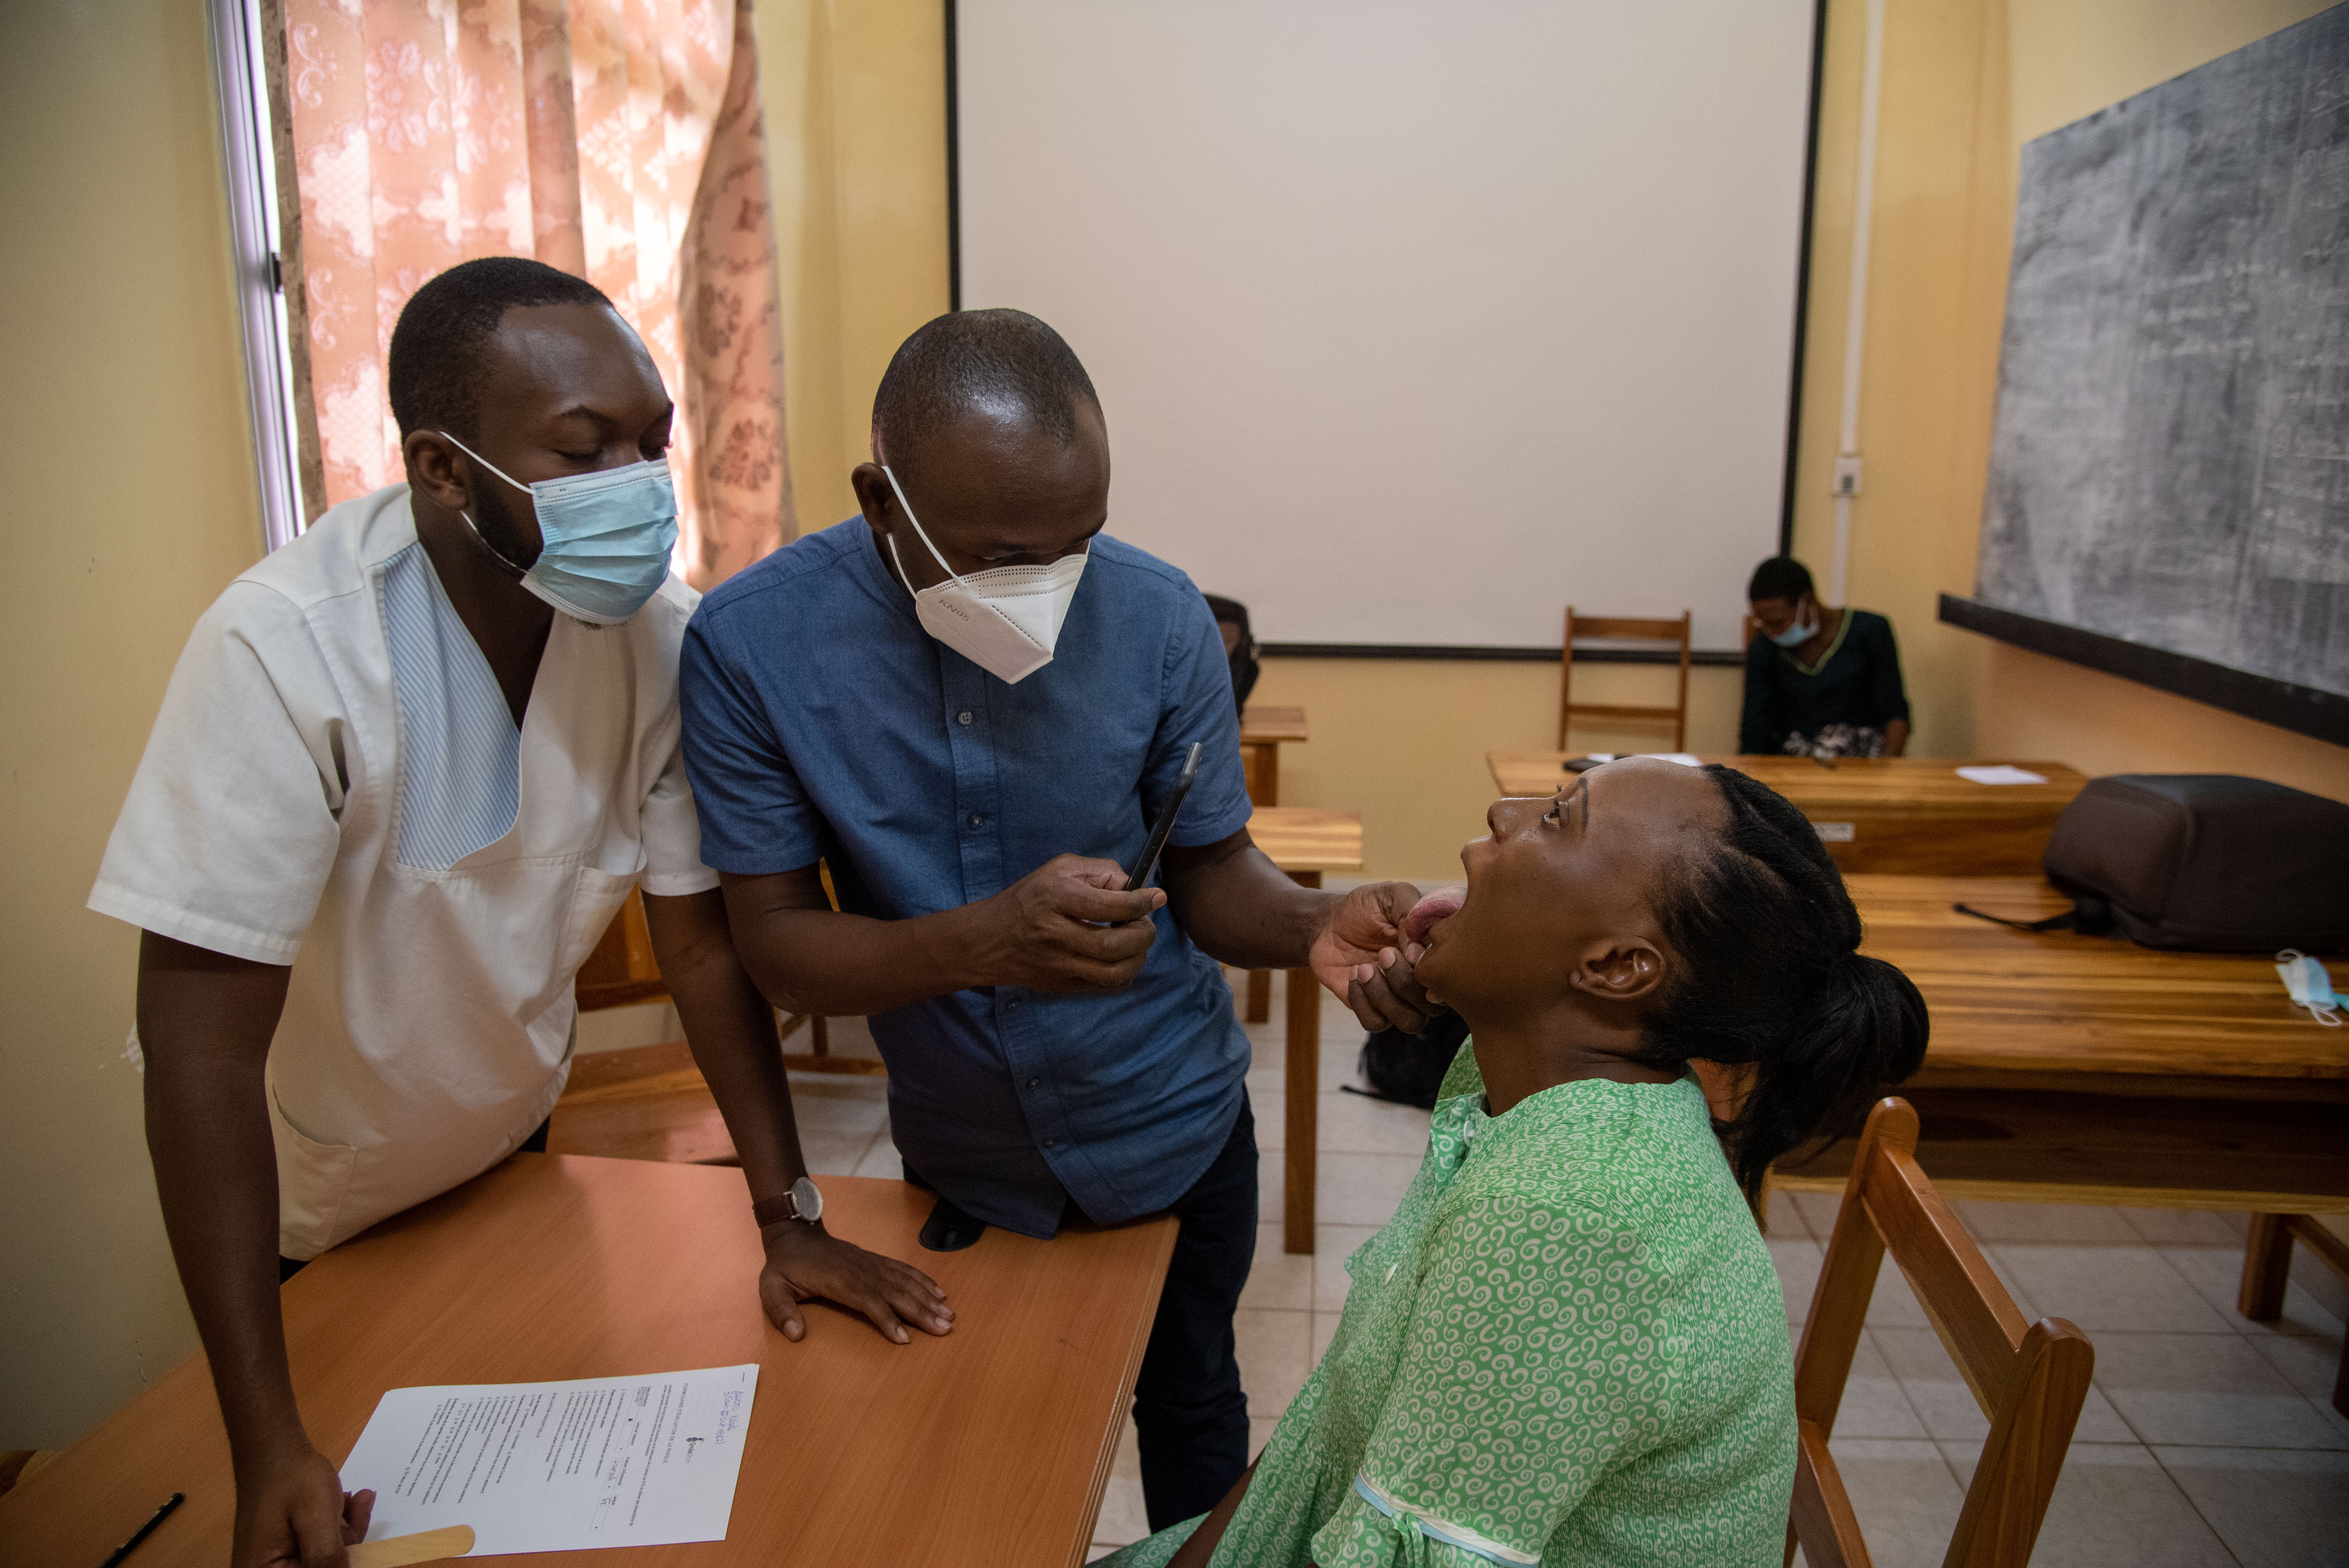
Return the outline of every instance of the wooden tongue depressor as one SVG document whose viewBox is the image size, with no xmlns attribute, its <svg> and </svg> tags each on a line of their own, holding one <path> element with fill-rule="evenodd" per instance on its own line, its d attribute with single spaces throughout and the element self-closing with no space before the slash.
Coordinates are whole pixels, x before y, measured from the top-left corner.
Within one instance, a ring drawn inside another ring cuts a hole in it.
<svg viewBox="0 0 2349 1568">
<path fill-rule="evenodd" d="M 456 1525 L 422 1532 L 351 1545 L 347 1548 L 350 1568 L 406 1568 L 411 1565 L 469 1554 L 476 1541 L 471 1526 Z"/>
</svg>

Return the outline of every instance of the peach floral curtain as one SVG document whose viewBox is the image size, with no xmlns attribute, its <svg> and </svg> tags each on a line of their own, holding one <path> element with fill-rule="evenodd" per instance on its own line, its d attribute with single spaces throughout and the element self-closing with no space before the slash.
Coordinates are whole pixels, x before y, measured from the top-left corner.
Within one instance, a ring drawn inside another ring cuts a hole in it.
<svg viewBox="0 0 2349 1568">
<path fill-rule="evenodd" d="M 778 547 L 795 532 L 783 448 L 781 343 L 750 0 L 284 0 L 285 80 L 301 231 L 298 253 L 322 492 L 311 504 L 328 505 L 398 480 L 403 469 L 382 370 L 392 329 L 404 302 L 423 281 L 460 261 L 492 253 L 532 256 L 595 282 L 640 333 L 680 407 L 672 458 L 681 505 L 678 570 L 706 589 Z"/>
</svg>

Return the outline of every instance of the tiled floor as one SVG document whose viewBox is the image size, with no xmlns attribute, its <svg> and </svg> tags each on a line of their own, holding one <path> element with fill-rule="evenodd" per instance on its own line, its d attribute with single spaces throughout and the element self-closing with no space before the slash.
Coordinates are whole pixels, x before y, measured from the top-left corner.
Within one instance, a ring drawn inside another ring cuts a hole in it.
<svg viewBox="0 0 2349 1568">
<path fill-rule="evenodd" d="M 2252 1324 L 2233 1311 L 2245 1220 L 2240 1214 L 1965 1202 L 1958 1210 L 2028 1317 L 2067 1316 L 2095 1341 L 2097 1374 L 2033 1562 L 2044 1568 L 2224 1564 L 2332 1568 L 2349 1563 L 2349 1423 L 2329 1407 L 2349 1291 L 2300 1250 L 2282 1321 Z M 1317 1253 L 1307 1259 L 1281 1252 L 1282 1004 L 1276 995 L 1270 1025 L 1249 1026 L 1257 1065 L 1249 1080 L 1264 1158 L 1257 1260 L 1237 1316 L 1238 1353 L 1258 1448 L 1333 1333 L 1348 1284 L 1342 1260 L 1392 1213 L 1418 1163 L 1426 1114 L 1345 1093 L 1361 1037 L 1349 1014 L 1324 999 Z M 1880 1279 L 1833 1445 L 1879 1568 L 1940 1563 L 1987 1425 L 1896 1269 Z M 793 1075 L 803 1141 L 816 1172 L 897 1176 L 880 1080 Z M 1796 1326 L 1807 1305 L 1836 1204 L 1829 1196 L 1780 1193 L 1771 1208 L 1770 1243 Z M 1096 1528 L 1097 1555 L 1145 1532 L 1136 1457 L 1129 1425 Z M 860 1024 L 834 1021 L 833 1051 L 869 1054 Z"/>
</svg>

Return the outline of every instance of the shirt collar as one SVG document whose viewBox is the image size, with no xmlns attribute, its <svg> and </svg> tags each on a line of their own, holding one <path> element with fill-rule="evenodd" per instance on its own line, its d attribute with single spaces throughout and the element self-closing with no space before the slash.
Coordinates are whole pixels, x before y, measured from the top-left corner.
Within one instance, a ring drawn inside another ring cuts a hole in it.
<svg viewBox="0 0 2349 1568">
<path fill-rule="evenodd" d="M 911 596 L 891 571 L 882 552 L 881 542 L 860 513 L 847 520 L 859 538 L 847 548 L 854 558 L 860 585 L 892 613 L 909 622 L 917 622 Z"/>
</svg>

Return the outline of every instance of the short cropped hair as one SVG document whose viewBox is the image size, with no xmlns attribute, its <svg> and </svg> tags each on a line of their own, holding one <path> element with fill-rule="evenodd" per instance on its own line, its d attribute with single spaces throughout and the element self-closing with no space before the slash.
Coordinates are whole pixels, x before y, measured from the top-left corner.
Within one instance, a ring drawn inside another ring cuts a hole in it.
<svg viewBox="0 0 2349 1568">
<path fill-rule="evenodd" d="M 387 373 L 388 399 L 402 438 L 421 428 L 471 436 L 479 416 L 479 388 L 483 351 L 509 309 L 564 304 L 612 306 L 609 298 L 591 283 L 537 261 L 521 257 L 497 256 L 475 259 L 448 269 L 422 284 L 404 305 L 390 340 Z"/>
<path fill-rule="evenodd" d="M 1816 597 L 1812 574 L 1803 563 L 1790 556 L 1778 556 L 1766 559 L 1758 565 L 1750 580 L 1747 593 L 1749 603 L 1768 599 L 1784 599 L 1791 603 L 1807 593 Z"/>
<path fill-rule="evenodd" d="M 934 318 L 901 344 L 879 383 L 873 409 L 873 444 L 895 469 L 913 467 L 915 447 L 926 435 L 979 408 L 1018 413 L 1064 446 L 1076 440 L 1075 411 L 1081 399 L 1100 412 L 1099 398 L 1082 365 L 1061 335 L 1043 321 L 1019 310 L 1000 308 L 954 313 Z"/>
</svg>

